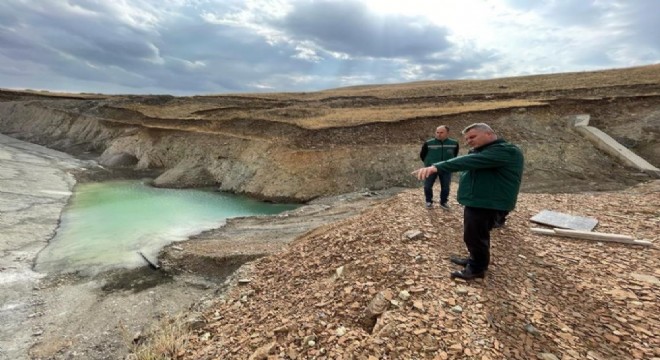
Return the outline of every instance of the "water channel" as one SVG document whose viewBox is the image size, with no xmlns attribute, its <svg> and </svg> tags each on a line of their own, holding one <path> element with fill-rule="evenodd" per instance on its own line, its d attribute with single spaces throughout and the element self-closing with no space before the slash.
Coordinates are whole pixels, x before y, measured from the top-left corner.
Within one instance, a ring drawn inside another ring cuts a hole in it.
<svg viewBox="0 0 660 360">
<path fill-rule="evenodd" d="M 75 272 L 88 275 L 116 268 L 133 268 L 146 265 L 145 259 L 138 252 L 145 254 L 148 258 L 155 259 L 161 248 L 175 241 L 180 241 L 205 230 L 222 226 L 227 218 L 254 215 L 270 215 L 293 209 L 297 205 L 265 203 L 245 197 L 211 190 L 171 189 L 153 188 L 140 179 L 97 183 L 81 183 L 76 186 L 74 193 L 62 215 L 60 225 L 53 239 L 38 255 L 35 266 L 37 271 L 48 273 L 66 273 Z"/>
</svg>

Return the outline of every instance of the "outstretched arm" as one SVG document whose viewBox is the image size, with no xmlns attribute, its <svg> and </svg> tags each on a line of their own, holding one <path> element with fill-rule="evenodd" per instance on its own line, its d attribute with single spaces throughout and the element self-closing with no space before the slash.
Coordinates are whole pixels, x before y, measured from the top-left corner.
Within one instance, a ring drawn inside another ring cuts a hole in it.
<svg viewBox="0 0 660 360">
<path fill-rule="evenodd" d="M 438 169 L 434 166 L 430 166 L 428 167 L 421 168 L 412 172 L 411 175 L 415 176 L 416 177 L 420 180 L 424 180 L 425 179 L 432 174 L 437 173 Z"/>
</svg>

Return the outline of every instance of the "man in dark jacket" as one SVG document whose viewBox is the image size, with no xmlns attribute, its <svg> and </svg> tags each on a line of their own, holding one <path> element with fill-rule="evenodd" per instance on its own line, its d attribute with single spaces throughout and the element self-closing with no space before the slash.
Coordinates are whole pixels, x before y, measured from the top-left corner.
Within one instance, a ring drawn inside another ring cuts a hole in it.
<svg viewBox="0 0 660 360">
<path fill-rule="evenodd" d="M 458 155 L 459 145 L 457 141 L 448 137 L 449 131 L 449 127 L 445 125 L 441 125 L 436 128 L 435 137 L 428 140 L 424 143 L 420 152 L 420 158 L 426 167 L 436 163 L 454 158 Z M 427 208 L 431 208 L 433 201 L 433 187 L 437 177 L 440 183 L 440 206 L 445 209 L 449 209 L 447 202 L 449 197 L 451 180 L 451 172 L 441 170 L 428 176 L 425 180 L 424 185 L 424 193 Z"/>
<path fill-rule="evenodd" d="M 455 172 L 462 171 L 457 197 L 460 204 L 464 205 L 464 241 L 470 254 L 470 258 L 451 258 L 452 262 L 465 266 L 464 270 L 452 272 L 450 276 L 464 279 L 483 278 L 490 262 L 490 231 L 502 216 L 514 209 L 521 184 L 524 160 L 522 152 L 518 147 L 499 138 L 487 124 L 477 123 L 465 128 L 462 132 L 467 143 L 472 149 L 467 155 L 436 163 L 430 166 L 416 170 L 413 174 L 422 180 L 439 171 Z"/>
</svg>

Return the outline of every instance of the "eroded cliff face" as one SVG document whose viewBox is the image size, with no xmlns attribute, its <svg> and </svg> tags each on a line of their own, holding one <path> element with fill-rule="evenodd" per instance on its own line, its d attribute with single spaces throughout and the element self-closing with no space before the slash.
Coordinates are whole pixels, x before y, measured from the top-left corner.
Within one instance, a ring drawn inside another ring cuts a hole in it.
<svg viewBox="0 0 660 360">
<path fill-rule="evenodd" d="M 136 169 L 160 168 L 164 170 L 163 174 L 154 181 L 155 186 L 172 187 L 217 186 L 222 190 L 247 194 L 261 198 L 278 201 L 304 201 L 323 195 L 343 193 L 365 188 L 380 189 L 395 186 L 411 185 L 414 179 L 402 176 L 403 170 L 413 168 L 415 150 L 396 148 L 384 150 L 382 146 L 375 148 L 293 149 L 268 139 L 249 139 L 219 134 L 152 129 L 141 129 L 134 134 L 115 138 L 100 158 L 101 164 L 113 155 L 123 153 L 137 157 Z M 380 147 L 380 154 L 371 153 Z"/>
<path fill-rule="evenodd" d="M 97 159 L 101 165 L 111 167 L 131 167 L 137 169 L 161 169 L 164 173 L 153 182 L 156 186 L 177 187 L 216 186 L 222 190 L 245 194 L 272 201 L 306 201 L 319 196 L 342 193 L 364 189 L 381 189 L 396 186 L 412 186 L 416 181 L 407 173 L 418 165 L 417 156 L 418 146 L 404 146 L 381 144 L 366 146 L 300 149 L 291 147 L 288 142 L 265 136 L 239 136 L 229 133 L 179 130 L 121 123 L 115 120 L 73 112 L 83 107 L 69 100 L 66 105 L 46 102 L 0 102 L 0 132 L 31 142 L 74 153 L 89 152 L 102 153 Z"/>
<path fill-rule="evenodd" d="M 269 200 L 303 202 L 317 197 L 363 190 L 377 190 L 392 187 L 421 187 L 421 183 L 409 173 L 422 165 L 418 157 L 421 144 L 432 135 L 437 125 L 449 125 L 451 137 L 460 139 L 460 129 L 475 122 L 487 122 L 502 137 L 520 146 L 526 157 L 522 191 L 571 192 L 620 189 L 650 178 L 626 167 L 595 148 L 572 129 L 570 119 L 577 114 L 590 114 L 593 125 L 630 144 L 631 149 L 656 166 L 660 166 L 658 150 L 660 115 L 660 67 L 643 68 L 641 73 L 616 71 L 592 74 L 576 82 L 582 74 L 566 75 L 566 84 L 554 76 L 510 80 L 454 83 L 465 87 L 450 87 L 442 82 L 403 87 L 346 90 L 304 94 L 236 95 L 195 97 L 137 96 L 58 97 L 0 93 L 0 133 L 78 155 L 95 158 L 102 166 L 135 169 L 154 169 L 160 172 L 153 185 L 164 187 L 215 186 L 219 189 Z"/>
<path fill-rule="evenodd" d="M 100 119 L 84 115 L 80 112 L 68 111 L 49 106 L 49 101 L 12 101 L 10 102 L 0 102 L 0 131 L 4 134 L 34 143 L 58 149 L 73 150 L 79 148 L 83 151 L 98 151 L 106 148 L 109 141 L 119 136 L 128 129 L 121 127 L 104 126 L 100 124 Z"/>
</svg>

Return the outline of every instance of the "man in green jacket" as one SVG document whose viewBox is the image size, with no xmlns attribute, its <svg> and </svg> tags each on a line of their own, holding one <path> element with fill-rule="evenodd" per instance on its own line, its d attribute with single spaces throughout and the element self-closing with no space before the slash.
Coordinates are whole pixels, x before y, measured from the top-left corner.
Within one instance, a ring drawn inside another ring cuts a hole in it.
<svg viewBox="0 0 660 360">
<path fill-rule="evenodd" d="M 483 278 L 490 262 L 490 231 L 500 219 L 515 207 L 521 183 L 524 163 L 523 154 L 518 147 L 499 138 L 486 123 L 476 123 L 465 128 L 462 133 L 471 150 L 467 155 L 435 163 L 430 166 L 416 170 L 413 174 L 422 180 L 439 171 L 455 172 L 462 171 L 457 197 L 460 204 L 464 205 L 464 241 L 470 254 L 470 258 L 451 258 L 452 262 L 465 266 L 464 270 L 452 272 L 450 277 L 466 279 Z"/>
<path fill-rule="evenodd" d="M 420 152 L 420 158 L 424 163 L 425 166 L 429 166 L 435 163 L 455 158 L 458 154 L 459 150 L 459 145 L 457 141 L 448 137 L 449 131 L 449 127 L 445 125 L 441 125 L 436 128 L 435 137 L 428 140 L 424 143 Z M 439 171 L 430 175 L 425 179 L 424 186 L 424 193 L 427 208 L 431 208 L 433 201 L 433 186 L 437 178 L 440 183 L 440 206 L 445 209 L 449 209 L 447 202 L 449 197 L 451 180 L 451 172 L 445 171 Z"/>
</svg>

